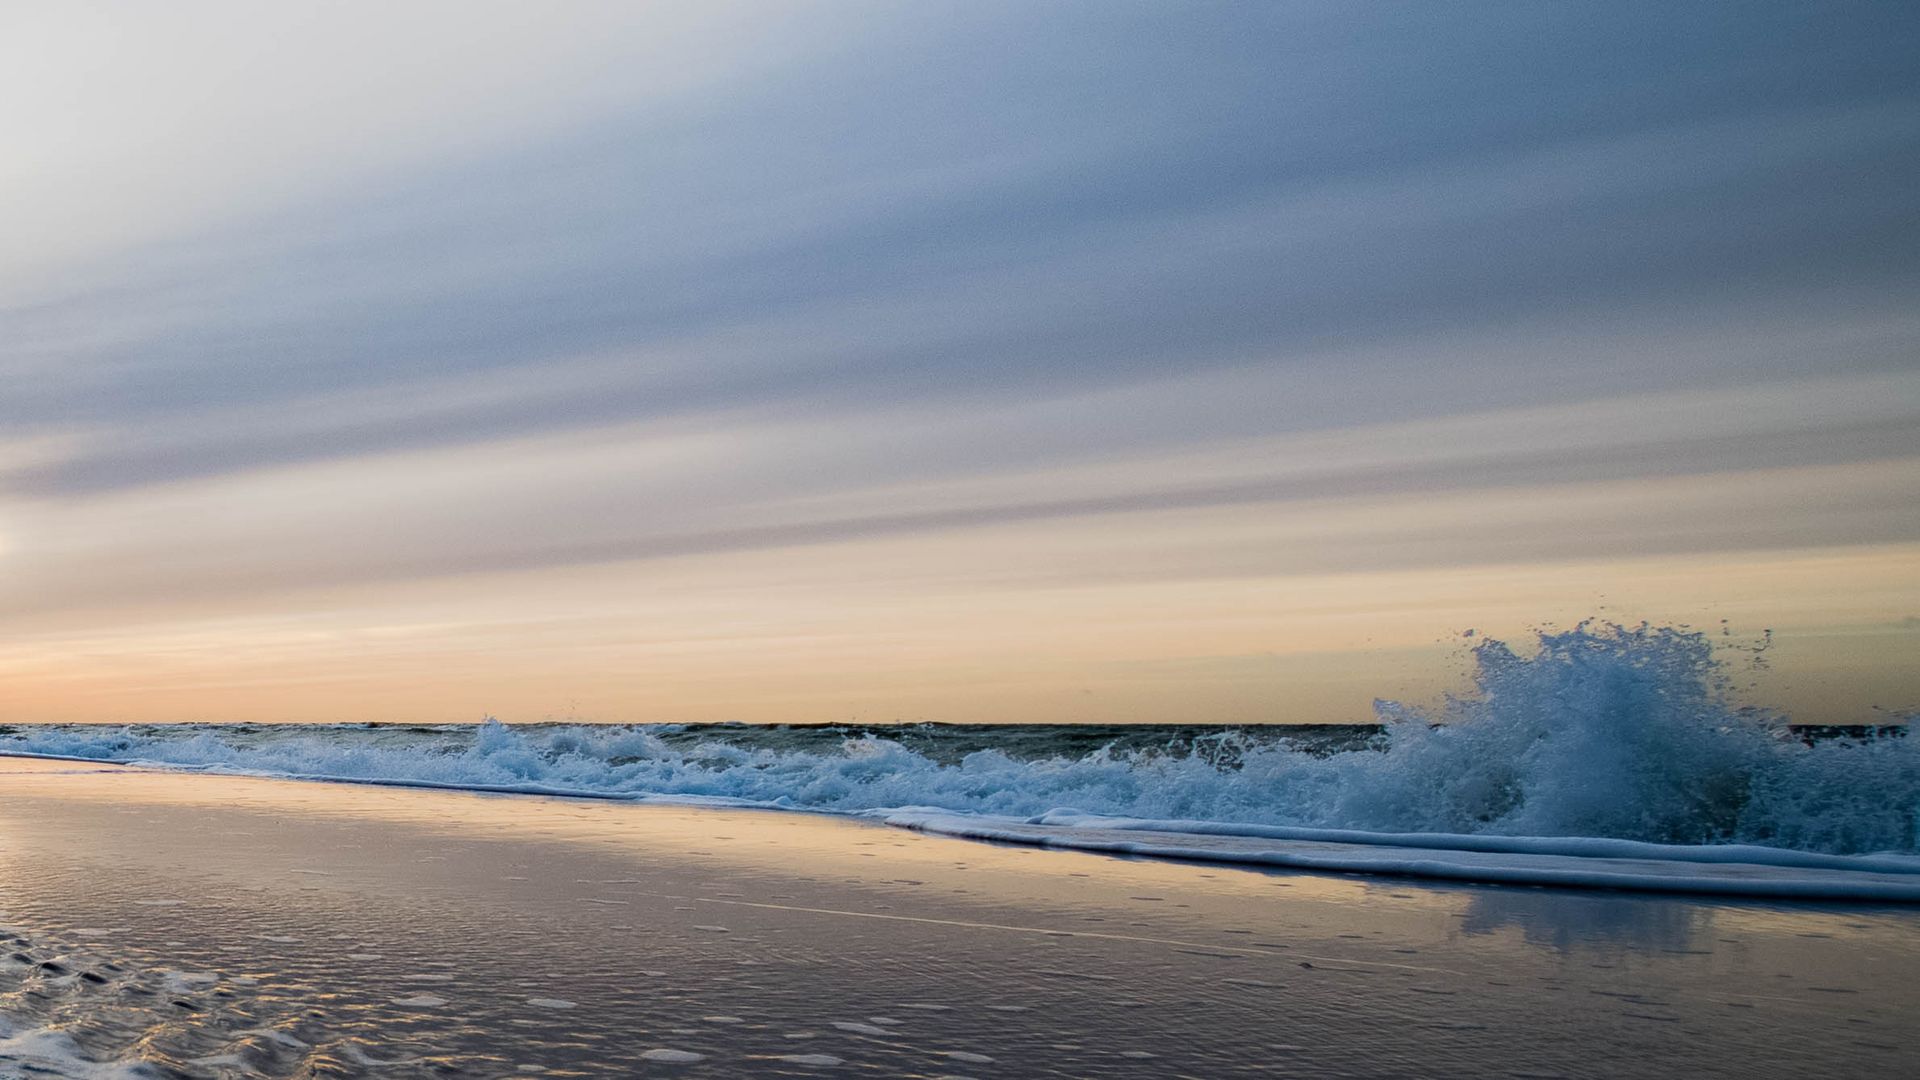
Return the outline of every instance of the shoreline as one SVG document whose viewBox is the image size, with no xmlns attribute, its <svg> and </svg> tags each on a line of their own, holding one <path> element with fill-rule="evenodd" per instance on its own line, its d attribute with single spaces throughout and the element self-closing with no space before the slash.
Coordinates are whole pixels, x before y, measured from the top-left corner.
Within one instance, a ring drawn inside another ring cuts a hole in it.
<svg viewBox="0 0 1920 1080">
<path fill-rule="evenodd" d="M 1599 890 L 1766 900 L 1796 900 L 1867 904 L 1920 905 L 1920 857 L 1886 853 L 1848 856 L 1748 845 L 1668 845 L 1594 837 L 1537 837 L 1490 834 L 1398 833 L 1185 821 L 1155 822 L 1061 811 L 1026 820 L 952 814 L 933 808 L 899 807 L 852 812 L 714 796 L 596 791 L 533 783 L 493 784 L 420 779 L 272 773 L 14 751 L 0 751 L 0 757 L 106 765 L 203 776 L 227 776 L 312 783 L 596 801 L 638 806 L 680 806 L 787 813 L 870 822 L 968 840 L 1226 866 L 1250 866 L 1454 883 Z"/>
<path fill-rule="evenodd" d="M 829 816 L 321 784 L 10 758 L 0 766 L 0 910 L 32 964 L 0 968 L 0 1061 L 23 1052 L 22 1033 L 69 1033 L 75 1053 L 112 1063 L 137 1048 L 189 1076 L 284 1075 L 322 1063 L 344 1075 L 523 1075 L 523 1065 L 573 1075 L 829 1075 L 835 1069 L 927 1076 L 1147 1076 L 1589 1074 L 1599 1053 L 1613 1075 L 1790 1076 L 1817 1067 L 1871 1077 L 1902 1072 L 1906 1014 L 1920 995 L 1920 913 L 1905 910 L 1420 883 L 1134 859 L 963 841 Z"/>
</svg>

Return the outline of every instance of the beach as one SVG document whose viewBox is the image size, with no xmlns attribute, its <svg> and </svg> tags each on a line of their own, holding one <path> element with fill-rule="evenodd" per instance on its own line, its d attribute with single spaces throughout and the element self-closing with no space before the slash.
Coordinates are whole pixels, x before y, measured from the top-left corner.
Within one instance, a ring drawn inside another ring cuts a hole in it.
<svg viewBox="0 0 1920 1080">
<path fill-rule="evenodd" d="M 1614 891 L 1432 884 L 1399 878 L 1316 874 L 995 845 L 820 815 L 292 781 L 0 758 L 0 920 L 13 939 L 0 979 L 0 1074 L 242 1076 L 778 1075 L 943 1076 L 1896 1076 L 1911 1064 L 1906 1019 L 1920 992 L 1920 911 L 1888 906 L 1739 901 Z"/>
<path fill-rule="evenodd" d="M 0 3 L 0 437 L 0 1080 L 501 1080 L 528 1077 L 1144 1080 L 1920 1077 L 1920 66 L 1920 4 L 853 3 L 848 0 L 534 3 Z"/>
</svg>

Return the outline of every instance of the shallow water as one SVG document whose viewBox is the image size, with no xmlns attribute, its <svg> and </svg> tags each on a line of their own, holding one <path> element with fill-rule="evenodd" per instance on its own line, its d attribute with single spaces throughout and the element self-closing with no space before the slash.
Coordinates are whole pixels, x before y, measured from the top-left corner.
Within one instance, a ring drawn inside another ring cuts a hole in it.
<svg viewBox="0 0 1920 1080">
<path fill-rule="evenodd" d="M 1528 889 L 1441 887 L 1176 864 L 966 843 L 833 818 L 130 772 L 12 761 L 0 796 L 0 908 L 30 961 L 0 969 L 0 1009 L 18 1033 L 58 1024 L 76 1056 L 143 1060 L 186 1076 L 263 1075 L 648 1075 L 1091 1076 L 1902 1075 L 1911 1061 L 1908 1017 L 1920 994 L 1920 914 L 1864 907 L 1729 903 Z"/>
</svg>

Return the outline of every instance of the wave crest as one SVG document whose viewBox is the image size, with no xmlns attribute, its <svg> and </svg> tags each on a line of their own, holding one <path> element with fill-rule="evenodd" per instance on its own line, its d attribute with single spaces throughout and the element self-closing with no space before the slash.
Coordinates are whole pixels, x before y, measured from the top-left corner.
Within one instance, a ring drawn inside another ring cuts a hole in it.
<svg viewBox="0 0 1920 1080">
<path fill-rule="evenodd" d="M 1606 838 L 1676 844 L 1744 843 L 1835 853 L 1920 851 L 1920 739 L 1797 741 L 1780 718 L 1731 706 L 1725 672 L 1705 634 L 1680 628 L 1589 622 L 1564 631 L 1542 631 L 1525 653 L 1488 639 L 1474 648 L 1474 689 L 1429 710 L 1379 701 L 1382 732 L 1365 745 L 1303 745 L 1280 728 L 1170 739 L 1162 747 L 1112 744 L 1087 752 L 1047 752 L 1045 739 L 1022 739 L 1023 754 L 989 746 L 955 756 L 909 746 L 905 735 L 842 737 L 812 729 L 804 740 L 776 744 L 731 727 L 469 725 L 429 728 L 209 725 L 20 727 L 0 737 L 0 750 L 277 775 L 618 797 L 688 799 L 833 813 L 874 813 L 910 808 L 1023 819 L 1067 812 L 1138 819 L 1377 831 Z"/>
</svg>

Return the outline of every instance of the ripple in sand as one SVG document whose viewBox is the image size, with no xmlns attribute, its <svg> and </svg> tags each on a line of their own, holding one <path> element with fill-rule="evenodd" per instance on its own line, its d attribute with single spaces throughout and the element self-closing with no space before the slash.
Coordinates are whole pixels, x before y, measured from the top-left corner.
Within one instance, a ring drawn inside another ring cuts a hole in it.
<svg viewBox="0 0 1920 1080">
<path fill-rule="evenodd" d="M 164 989 L 172 993 L 190 992 L 210 987 L 219 982 L 219 975 L 211 972 L 190 972 L 163 969 L 157 973 L 162 976 Z"/>
<path fill-rule="evenodd" d="M 256 1037 L 266 1039 L 288 1049 L 308 1049 L 310 1044 L 286 1032 L 271 1028 L 255 1028 L 238 1031 L 234 1034 L 241 1037 Z"/>
<path fill-rule="evenodd" d="M 359 1046 L 350 1042 L 341 1047 L 340 1053 L 354 1064 L 375 1068 L 416 1064 L 419 1059 L 414 1057 L 387 1059 L 378 1059 L 370 1056 Z"/>
<path fill-rule="evenodd" d="M 695 924 L 692 928 L 699 931 L 714 933 L 728 933 L 731 931 L 726 927 L 717 925 L 699 924 Z"/>
</svg>

